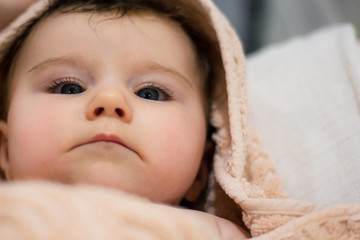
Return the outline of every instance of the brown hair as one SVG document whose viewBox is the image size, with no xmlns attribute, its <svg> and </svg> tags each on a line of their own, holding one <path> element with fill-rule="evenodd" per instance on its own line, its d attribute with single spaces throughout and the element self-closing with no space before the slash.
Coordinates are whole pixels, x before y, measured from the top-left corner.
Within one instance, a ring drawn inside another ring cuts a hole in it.
<svg viewBox="0 0 360 240">
<path fill-rule="evenodd" d="M 30 20 L 19 28 L 17 36 L 9 45 L 4 48 L 5 52 L 0 53 L 0 119 L 6 121 L 10 99 L 8 92 L 10 85 L 9 72 L 14 59 L 22 45 L 34 27 L 43 19 L 55 13 L 75 13 L 88 12 L 92 13 L 112 12 L 116 13 L 116 17 L 121 17 L 130 14 L 148 12 L 168 18 L 179 24 L 188 35 L 192 41 L 196 49 L 199 67 L 202 76 L 203 82 L 202 86 L 204 90 L 205 99 L 209 99 L 211 89 L 213 72 L 211 66 L 211 59 L 216 55 L 214 45 L 198 26 L 194 26 L 194 21 L 191 17 L 195 12 L 188 9 L 181 5 L 181 1 L 175 0 L 105 0 L 50 0 L 46 11 Z M 206 111 L 209 112 L 208 105 Z"/>
</svg>

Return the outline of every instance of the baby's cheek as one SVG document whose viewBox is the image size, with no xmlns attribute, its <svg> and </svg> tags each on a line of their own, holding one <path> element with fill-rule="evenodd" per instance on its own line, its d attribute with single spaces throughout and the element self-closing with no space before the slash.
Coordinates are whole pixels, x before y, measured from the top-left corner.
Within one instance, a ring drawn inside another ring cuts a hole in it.
<svg viewBox="0 0 360 240">
<path fill-rule="evenodd" d="M 170 169 L 176 168 L 179 173 L 183 172 L 184 173 L 189 171 L 189 168 L 194 169 L 200 163 L 203 152 L 204 140 L 204 135 L 199 126 L 194 128 L 194 122 L 188 120 L 182 116 L 178 117 L 171 117 L 162 119 L 158 126 L 159 126 L 157 140 L 153 139 L 152 143 L 157 142 L 157 146 L 152 147 L 157 150 L 156 155 L 161 156 L 157 159 L 163 159 L 162 167 Z"/>
<path fill-rule="evenodd" d="M 54 115 L 43 112 L 35 112 L 26 117 L 20 116 L 15 117 L 13 121 L 9 117 L 9 155 L 13 165 L 13 170 L 21 175 L 22 175 L 37 171 L 47 165 L 50 161 L 55 151 L 56 151 L 54 142 L 56 134 L 53 130 L 55 129 Z"/>
</svg>

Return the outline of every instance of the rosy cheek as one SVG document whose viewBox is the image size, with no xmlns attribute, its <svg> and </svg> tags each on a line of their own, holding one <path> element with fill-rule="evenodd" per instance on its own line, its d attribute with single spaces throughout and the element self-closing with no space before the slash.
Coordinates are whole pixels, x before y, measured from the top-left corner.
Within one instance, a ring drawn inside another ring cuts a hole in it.
<svg viewBox="0 0 360 240">
<path fill-rule="evenodd" d="M 152 124 L 152 133 L 148 135 L 153 136 L 152 142 L 148 138 L 148 142 L 157 143 L 152 148 L 153 152 L 156 148 L 156 154 L 162 157 L 158 159 L 166 159 L 162 164 L 165 168 L 168 164 L 170 169 L 175 162 L 178 163 L 183 163 L 177 166 L 180 172 L 182 167 L 185 172 L 187 167 L 187 161 L 190 165 L 195 164 L 200 161 L 203 153 L 203 148 L 205 141 L 205 124 L 198 121 L 194 122 L 194 118 L 190 118 L 181 114 L 176 114 L 174 113 L 165 115 L 161 118 L 156 119 L 153 120 L 154 124 Z M 170 162 L 169 159 L 173 159 Z"/>
<path fill-rule="evenodd" d="M 41 145 L 46 143 L 47 142 L 43 141 L 47 139 L 49 141 L 51 136 L 49 133 L 49 128 L 51 128 L 51 118 L 47 116 L 38 116 L 38 118 L 36 119 L 32 119 L 28 120 L 24 126 L 18 128 L 17 131 L 18 135 L 17 137 L 21 144 L 21 145 L 26 146 L 33 147 Z"/>
<path fill-rule="evenodd" d="M 27 109 L 22 111 L 10 112 L 9 117 L 9 131 L 10 157 L 19 171 L 31 171 L 38 166 L 45 165 L 50 161 L 48 161 L 51 156 L 51 151 L 54 151 L 53 136 L 52 131 L 55 127 L 54 117 L 53 111 L 42 108 L 38 104 L 39 108 L 33 109 Z"/>
</svg>

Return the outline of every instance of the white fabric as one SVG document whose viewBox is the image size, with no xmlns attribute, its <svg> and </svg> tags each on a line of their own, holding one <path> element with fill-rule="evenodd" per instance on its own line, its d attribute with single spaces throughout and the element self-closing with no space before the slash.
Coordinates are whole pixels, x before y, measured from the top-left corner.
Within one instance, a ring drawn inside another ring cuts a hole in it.
<svg viewBox="0 0 360 240">
<path fill-rule="evenodd" d="M 325 206 L 355 202 L 360 202 L 360 54 L 360 50 L 353 27 L 349 25 L 343 25 L 321 30 L 304 37 L 293 39 L 281 44 L 267 48 L 250 57 L 248 62 L 249 92 L 249 101 L 252 117 L 260 139 L 264 147 L 275 163 L 279 174 L 283 179 L 284 187 L 290 196 L 298 200 L 306 200 Z"/>
</svg>

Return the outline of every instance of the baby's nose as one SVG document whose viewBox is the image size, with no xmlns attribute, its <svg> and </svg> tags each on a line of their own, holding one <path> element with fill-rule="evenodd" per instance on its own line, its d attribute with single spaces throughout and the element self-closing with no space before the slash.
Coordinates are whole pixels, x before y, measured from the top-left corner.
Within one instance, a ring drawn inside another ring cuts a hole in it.
<svg viewBox="0 0 360 240">
<path fill-rule="evenodd" d="M 114 117 L 120 119 L 125 122 L 129 123 L 132 119 L 132 112 L 124 97 L 119 90 L 115 89 L 103 89 L 97 93 L 90 103 L 86 112 L 86 116 L 88 120 L 94 120 L 100 117 L 106 116 L 109 117 Z"/>
</svg>

